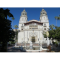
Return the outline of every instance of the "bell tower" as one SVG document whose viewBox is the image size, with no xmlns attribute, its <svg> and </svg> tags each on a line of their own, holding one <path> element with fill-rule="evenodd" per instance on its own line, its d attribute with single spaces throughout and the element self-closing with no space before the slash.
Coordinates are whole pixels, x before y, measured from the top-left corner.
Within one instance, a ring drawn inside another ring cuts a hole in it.
<svg viewBox="0 0 60 60">
<path fill-rule="evenodd" d="M 25 8 L 21 14 L 19 23 L 26 23 L 27 21 L 27 12 L 25 10 Z"/>
<path fill-rule="evenodd" d="M 40 14 L 40 22 L 49 22 L 48 19 L 47 13 L 43 8 Z"/>
<path fill-rule="evenodd" d="M 44 23 L 43 24 L 43 28 L 44 26 L 43 30 L 48 31 L 49 29 L 49 22 L 48 18 L 47 13 L 43 8 L 40 14 L 40 22 Z"/>
<path fill-rule="evenodd" d="M 24 9 L 21 14 L 19 22 L 19 30 L 23 30 L 24 24 L 25 23 L 27 22 L 27 12 L 24 10 L 26 9 Z"/>
</svg>

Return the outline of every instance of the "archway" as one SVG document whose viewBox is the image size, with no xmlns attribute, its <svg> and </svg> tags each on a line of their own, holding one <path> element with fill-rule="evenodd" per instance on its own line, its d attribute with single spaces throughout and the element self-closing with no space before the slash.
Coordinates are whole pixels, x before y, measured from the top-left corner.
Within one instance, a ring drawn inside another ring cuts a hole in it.
<svg viewBox="0 0 60 60">
<path fill-rule="evenodd" d="M 35 36 L 34 38 L 33 36 L 31 41 L 34 43 L 35 41 Z"/>
</svg>

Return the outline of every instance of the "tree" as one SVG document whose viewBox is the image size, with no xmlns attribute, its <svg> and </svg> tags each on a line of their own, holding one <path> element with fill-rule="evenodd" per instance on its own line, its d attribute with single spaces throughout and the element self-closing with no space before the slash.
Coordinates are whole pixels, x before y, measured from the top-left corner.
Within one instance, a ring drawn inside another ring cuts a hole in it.
<svg viewBox="0 0 60 60">
<path fill-rule="evenodd" d="M 43 31 L 44 38 L 47 38 L 46 32 Z"/>
<path fill-rule="evenodd" d="M 57 27 L 57 22 L 58 18 L 59 17 L 55 16 L 56 21 L 56 25 Z"/>
<path fill-rule="evenodd" d="M 60 27 L 54 26 L 53 24 L 49 26 L 51 27 L 50 28 L 48 32 L 49 32 L 49 36 L 48 36 L 51 40 L 51 37 L 53 41 L 55 39 L 59 41 L 60 41 Z M 47 38 L 47 36 L 46 32 L 43 32 L 44 37 Z"/>
<path fill-rule="evenodd" d="M 50 38 L 54 39 L 55 31 L 54 29 L 55 27 L 53 24 L 48 27 L 50 27 L 49 32 L 49 38 Z"/>
<path fill-rule="evenodd" d="M 3 8 L 1 8 L 0 11 L 0 16 L 2 13 L 2 17 L 6 19 L 7 19 L 7 16 L 12 17 L 14 16 L 11 14 L 9 9 L 3 10 Z"/>
<path fill-rule="evenodd" d="M 53 24 L 49 26 L 51 31 L 52 30 L 53 30 L 55 26 Z"/>
<path fill-rule="evenodd" d="M 60 27 L 56 27 L 58 28 L 55 27 L 55 39 L 57 39 L 59 42 L 60 38 Z"/>
<path fill-rule="evenodd" d="M 7 42 L 12 38 L 14 38 L 15 34 L 15 33 L 11 28 L 11 22 L 8 18 L 7 20 L 7 16 L 12 17 L 14 16 L 11 14 L 9 9 L 5 9 L 5 11 L 2 7 L 0 10 L 0 41 L 2 45 L 2 49 L 0 50 L 3 52 L 7 52 Z"/>
<path fill-rule="evenodd" d="M 52 38 L 52 40 L 55 39 L 59 41 L 60 39 L 60 27 L 54 26 L 56 27 L 52 30 L 51 28 L 49 31 L 49 38 Z"/>
<path fill-rule="evenodd" d="M 12 17 L 12 30 L 13 28 L 13 20 L 16 18 Z"/>
<path fill-rule="evenodd" d="M 58 17 L 58 20 L 60 20 L 60 14 Z"/>
<path fill-rule="evenodd" d="M 13 26 L 15 27 L 15 35 L 17 41 L 18 30 L 17 32 L 18 25 L 17 27 L 17 25 Z"/>
<path fill-rule="evenodd" d="M 52 40 L 55 39 L 55 30 L 49 30 L 49 38 L 52 38 Z"/>
<path fill-rule="evenodd" d="M 57 20 L 60 20 L 60 14 L 59 16 L 55 16 L 56 22 L 56 27 L 57 25 Z"/>
</svg>

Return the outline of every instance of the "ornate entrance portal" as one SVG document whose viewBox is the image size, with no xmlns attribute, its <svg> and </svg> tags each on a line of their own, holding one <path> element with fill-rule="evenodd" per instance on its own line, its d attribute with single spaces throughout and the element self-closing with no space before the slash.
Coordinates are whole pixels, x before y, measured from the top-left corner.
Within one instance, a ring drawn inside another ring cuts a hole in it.
<svg viewBox="0 0 60 60">
<path fill-rule="evenodd" d="M 35 41 L 35 37 L 32 37 L 32 43 L 36 42 Z"/>
</svg>

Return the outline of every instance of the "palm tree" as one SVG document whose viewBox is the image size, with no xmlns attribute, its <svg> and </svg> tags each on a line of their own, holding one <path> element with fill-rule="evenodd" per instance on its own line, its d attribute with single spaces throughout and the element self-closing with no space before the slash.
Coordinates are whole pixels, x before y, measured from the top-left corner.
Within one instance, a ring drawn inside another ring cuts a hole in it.
<svg viewBox="0 0 60 60">
<path fill-rule="evenodd" d="M 50 28 L 52 31 L 55 26 L 52 24 L 51 26 L 50 24 Z"/>
<path fill-rule="evenodd" d="M 59 17 L 55 16 L 56 21 L 56 25 L 57 27 L 57 22 L 58 18 Z"/>
<path fill-rule="evenodd" d="M 60 14 L 59 16 L 55 16 L 56 22 L 56 27 L 57 25 L 57 20 L 60 20 Z"/>
<path fill-rule="evenodd" d="M 58 17 L 58 20 L 60 20 L 60 14 Z"/>
<path fill-rule="evenodd" d="M 13 20 L 16 18 L 12 17 L 12 30 L 13 28 Z"/>
<path fill-rule="evenodd" d="M 17 30 L 18 26 L 16 25 L 14 26 L 15 30 L 15 40 L 17 40 Z"/>
</svg>

